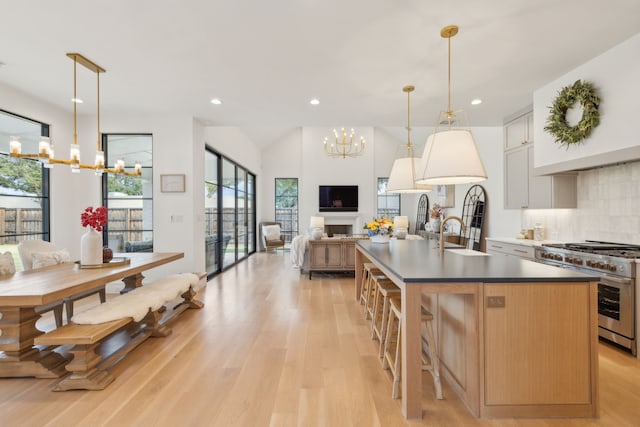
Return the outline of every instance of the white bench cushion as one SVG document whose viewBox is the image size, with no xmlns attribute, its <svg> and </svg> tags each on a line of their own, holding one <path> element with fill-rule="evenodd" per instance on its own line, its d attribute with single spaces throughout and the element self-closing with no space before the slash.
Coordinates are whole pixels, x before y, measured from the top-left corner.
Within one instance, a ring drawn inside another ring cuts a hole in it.
<svg viewBox="0 0 640 427">
<path fill-rule="evenodd" d="M 16 271 L 15 265 L 12 253 L 9 251 L 0 254 L 0 275 L 4 275 L 11 274 L 15 273 Z"/>
<path fill-rule="evenodd" d="M 158 310 L 161 306 L 177 297 L 188 290 L 190 286 L 196 288 L 200 278 L 191 272 L 181 274 L 174 274 L 151 282 L 122 295 L 116 297 L 104 303 L 77 314 L 73 316 L 72 321 L 78 324 L 96 324 L 129 317 L 136 321 L 141 321 L 150 310 Z"/>
</svg>

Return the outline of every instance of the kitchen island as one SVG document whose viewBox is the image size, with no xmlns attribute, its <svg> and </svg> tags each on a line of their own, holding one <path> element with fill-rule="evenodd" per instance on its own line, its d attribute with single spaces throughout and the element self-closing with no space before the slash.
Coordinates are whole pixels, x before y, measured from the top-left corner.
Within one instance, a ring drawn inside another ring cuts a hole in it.
<svg viewBox="0 0 640 427">
<path fill-rule="evenodd" d="M 378 244 L 363 240 L 356 243 L 356 274 L 355 283 L 356 301 L 360 295 L 363 262 L 373 262 L 401 289 L 402 307 L 402 366 L 401 381 L 402 411 L 406 418 L 422 418 L 422 382 L 420 324 L 420 307 L 423 296 L 435 318 L 442 375 L 477 418 L 520 417 L 598 417 L 597 298 L 597 277 L 510 257 L 484 255 L 465 250 L 454 252 L 447 249 L 442 255 L 433 240 L 393 240 L 388 244 Z"/>
</svg>

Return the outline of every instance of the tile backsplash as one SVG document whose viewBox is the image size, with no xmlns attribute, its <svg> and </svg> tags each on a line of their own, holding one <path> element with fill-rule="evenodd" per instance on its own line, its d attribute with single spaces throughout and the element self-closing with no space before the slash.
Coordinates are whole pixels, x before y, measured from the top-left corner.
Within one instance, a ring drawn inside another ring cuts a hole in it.
<svg viewBox="0 0 640 427">
<path fill-rule="evenodd" d="M 542 210 L 526 209 L 522 211 L 522 228 L 533 228 L 537 222 L 545 226 L 545 239 L 565 241 L 596 240 L 625 243 L 640 244 L 640 161 L 579 172 L 577 184 L 577 209 L 546 209 Z"/>
</svg>

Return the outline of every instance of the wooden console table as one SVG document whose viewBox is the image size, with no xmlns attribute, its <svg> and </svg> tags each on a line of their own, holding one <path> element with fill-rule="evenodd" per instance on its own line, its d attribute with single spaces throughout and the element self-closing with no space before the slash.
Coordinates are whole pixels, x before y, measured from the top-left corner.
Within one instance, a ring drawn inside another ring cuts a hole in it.
<svg viewBox="0 0 640 427">
<path fill-rule="evenodd" d="M 325 238 L 327 239 L 309 240 L 309 280 L 313 271 L 330 271 L 334 272 L 355 271 L 355 242 L 362 238 Z"/>
<path fill-rule="evenodd" d="M 122 255 L 131 259 L 130 264 L 94 269 L 80 269 L 75 263 L 66 263 L 39 269 L 19 272 L 2 280 L 0 288 L 0 331 L 0 377 L 23 377 L 56 378 L 67 373 L 64 367 L 67 361 L 61 354 L 51 351 L 42 351 L 34 345 L 34 338 L 44 333 L 36 328 L 36 322 L 42 317 L 34 311 L 36 307 L 76 295 L 117 280 L 124 280 L 127 287 L 136 287 L 141 285 L 143 271 L 183 258 L 184 253 L 127 253 Z"/>
</svg>

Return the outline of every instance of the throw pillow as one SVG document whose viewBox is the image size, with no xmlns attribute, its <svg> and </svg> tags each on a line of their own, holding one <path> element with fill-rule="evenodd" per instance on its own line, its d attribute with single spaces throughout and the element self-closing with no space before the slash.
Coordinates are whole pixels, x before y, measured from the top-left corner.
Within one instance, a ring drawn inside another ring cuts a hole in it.
<svg viewBox="0 0 640 427">
<path fill-rule="evenodd" d="M 33 252 L 32 257 L 33 269 L 49 266 L 71 261 L 69 252 L 65 249 L 60 250 L 48 252 Z"/>
<path fill-rule="evenodd" d="M 12 274 L 16 272 L 15 264 L 12 253 L 8 251 L 0 254 L 0 275 Z"/>
<path fill-rule="evenodd" d="M 278 225 L 269 225 L 267 226 L 263 226 L 263 236 L 264 234 L 266 240 L 269 241 L 279 240 L 280 238 L 280 226 Z"/>
</svg>

